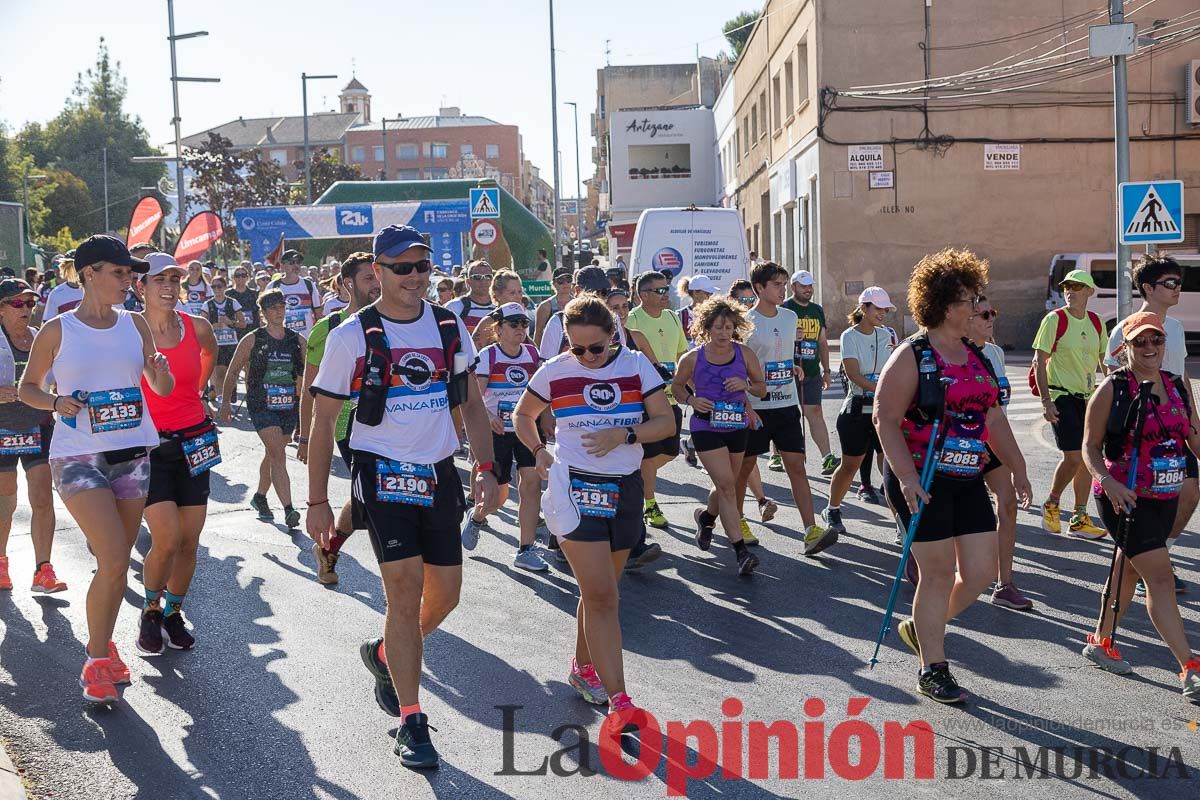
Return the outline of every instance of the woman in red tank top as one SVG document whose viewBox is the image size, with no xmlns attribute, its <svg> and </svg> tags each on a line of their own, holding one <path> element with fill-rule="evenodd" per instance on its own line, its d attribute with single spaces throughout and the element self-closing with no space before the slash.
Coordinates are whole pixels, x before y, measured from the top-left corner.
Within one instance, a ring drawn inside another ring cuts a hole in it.
<svg viewBox="0 0 1200 800">
<path fill-rule="evenodd" d="M 144 515 L 152 537 L 151 548 L 145 557 L 143 568 L 144 603 L 137 643 L 139 651 L 150 654 L 162 653 L 165 645 L 177 650 L 190 650 L 195 641 L 186 628 L 180 607 L 195 570 L 198 540 L 206 519 L 210 468 L 221 460 L 214 426 L 208 417 L 200 394 L 213 371 L 218 349 L 213 327 L 206 318 L 176 311 L 182 277 L 186 273 L 169 254 L 157 253 L 147 256 L 151 269 L 142 279 L 146 318 L 158 350 L 166 356 L 176 380 L 173 391 L 166 397 L 143 391 L 148 410 L 160 436 L 160 445 L 151 452 L 150 482 Z"/>
</svg>

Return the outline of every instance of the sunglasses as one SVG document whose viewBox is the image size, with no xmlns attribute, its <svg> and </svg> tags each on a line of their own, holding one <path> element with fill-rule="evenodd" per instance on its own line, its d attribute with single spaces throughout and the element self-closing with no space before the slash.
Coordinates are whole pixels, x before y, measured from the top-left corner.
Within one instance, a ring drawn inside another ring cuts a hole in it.
<svg viewBox="0 0 1200 800">
<path fill-rule="evenodd" d="M 503 320 L 503 324 L 513 328 L 527 328 L 530 326 L 530 322 L 528 318 L 515 318 L 513 319 L 507 319 Z"/>
<path fill-rule="evenodd" d="M 1139 336 L 1131 341 L 1132 345 L 1136 348 L 1143 348 L 1147 346 L 1152 346 L 1157 347 L 1163 345 L 1165 341 L 1165 336 L 1158 334 L 1151 334 L 1148 338 L 1144 336 Z"/>
<path fill-rule="evenodd" d="M 994 309 L 978 312 L 977 315 L 985 321 L 988 321 L 994 319 L 999 316 L 999 311 Z"/>
<path fill-rule="evenodd" d="M 574 345 L 569 346 L 569 350 L 574 356 L 579 357 L 587 353 L 594 355 L 599 355 L 607 351 L 612 348 L 613 344 L 595 344 L 590 346 Z"/>
<path fill-rule="evenodd" d="M 246 273 L 241 272 L 237 272 L 235 273 L 234 274 L 234 278 L 247 278 L 250 276 Z"/>
<path fill-rule="evenodd" d="M 25 300 L 13 300 L 5 301 L 5 304 L 13 308 L 27 308 L 31 309 L 37 306 L 37 302 L 35 299 L 29 299 Z"/>
<path fill-rule="evenodd" d="M 753 296 L 747 296 L 743 297 L 736 298 L 736 300 L 744 305 L 749 306 L 754 305 L 756 298 Z"/>
<path fill-rule="evenodd" d="M 1182 284 L 1182 279 L 1175 277 L 1171 277 L 1154 283 L 1153 286 L 1162 286 L 1171 290 L 1175 290 L 1181 288 Z"/>
<path fill-rule="evenodd" d="M 373 263 L 390 271 L 395 275 L 400 276 L 406 276 L 412 273 L 414 270 L 421 274 L 429 273 L 432 268 L 431 262 L 428 258 L 419 261 L 406 263 L 388 264 L 377 261 Z"/>
<path fill-rule="evenodd" d="M 661 287 L 645 289 L 639 290 L 643 293 L 654 293 L 660 295 L 660 296 L 668 294 L 670 291 L 670 286 L 664 286 Z"/>
<path fill-rule="evenodd" d="M 1063 289 L 1070 291 L 1079 291 L 1088 288 L 1085 284 L 1078 282 L 1070 281 L 1072 282 L 1065 282 L 1061 285 Z"/>
<path fill-rule="evenodd" d="M 565 276 L 560 276 L 554 279 L 554 284 L 559 285 L 564 285 L 572 283 L 572 277 L 567 275 L 563 275 Z"/>
<path fill-rule="evenodd" d="M 468 279 L 477 281 L 482 280 L 486 280 L 492 277 L 490 273 L 488 274 L 470 274 Z"/>
</svg>

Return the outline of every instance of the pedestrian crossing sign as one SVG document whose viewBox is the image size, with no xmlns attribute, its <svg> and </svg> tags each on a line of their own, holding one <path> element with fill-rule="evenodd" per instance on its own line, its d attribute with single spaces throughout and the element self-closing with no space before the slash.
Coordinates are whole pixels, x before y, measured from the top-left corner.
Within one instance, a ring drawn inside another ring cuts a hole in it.
<svg viewBox="0 0 1200 800">
<path fill-rule="evenodd" d="M 1128 182 L 1120 184 L 1119 216 L 1121 227 L 1119 239 L 1121 244 L 1145 244 L 1178 243 L 1184 240 L 1183 181 Z"/>
<path fill-rule="evenodd" d="M 500 218 L 499 197 L 499 187 L 484 187 L 482 188 L 470 188 L 469 194 L 470 217 L 474 219 L 485 218 Z"/>
</svg>

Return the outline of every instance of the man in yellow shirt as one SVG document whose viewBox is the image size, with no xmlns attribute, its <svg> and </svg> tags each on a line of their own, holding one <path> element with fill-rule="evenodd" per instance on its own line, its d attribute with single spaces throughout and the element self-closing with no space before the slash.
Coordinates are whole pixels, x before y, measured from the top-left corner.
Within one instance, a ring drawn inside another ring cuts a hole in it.
<svg viewBox="0 0 1200 800">
<path fill-rule="evenodd" d="M 1048 313 L 1043 319 L 1033 342 L 1036 357 L 1035 378 L 1046 421 L 1050 422 L 1062 457 L 1054 473 L 1049 494 L 1043 506 L 1043 528 L 1052 533 L 1061 533 L 1060 497 L 1069 482 L 1073 487 L 1075 506 L 1069 522 L 1070 535 L 1091 539 L 1104 538 L 1105 531 L 1093 523 L 1085 510 L 1091 478 L 1081 458 L 1086 405 L 1096 385 L 1096 373 L 1105 354 L 1106 340 L 1098 315 L 1087 310 L 1087 304 L 1095 289 L 1095 281 L 1089 272 L 1075 269 L 1066 275 L 1061 283 L 1066 299 L 1066 307 Z"/>
</svg>

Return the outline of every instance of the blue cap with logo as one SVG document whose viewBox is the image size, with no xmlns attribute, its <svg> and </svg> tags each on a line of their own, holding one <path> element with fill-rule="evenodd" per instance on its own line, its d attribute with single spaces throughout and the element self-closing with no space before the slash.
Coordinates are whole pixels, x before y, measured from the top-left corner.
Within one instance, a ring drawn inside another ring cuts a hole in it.
<svg viewBox="0 0 1200 800">
<path fill-rule="evenodd" d="M 377 232 L 373 241 L 373 253 L 375 257 L 396 257 L 413 247 L 421 247 L 430 252 L 433 251 L 426 243 L 422 234 L 416 229 L 410 226 L 400 225 L 391 225 Z"/>
</svg>

